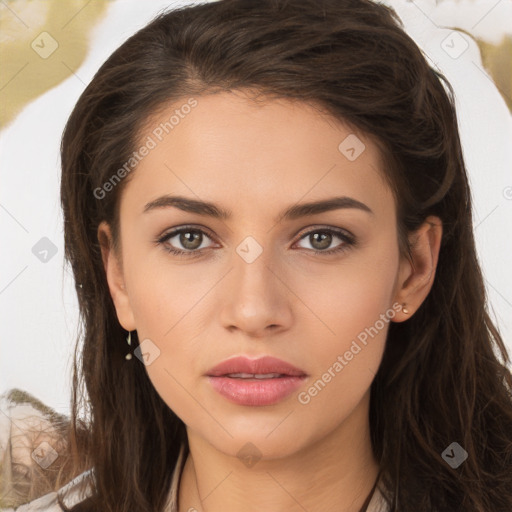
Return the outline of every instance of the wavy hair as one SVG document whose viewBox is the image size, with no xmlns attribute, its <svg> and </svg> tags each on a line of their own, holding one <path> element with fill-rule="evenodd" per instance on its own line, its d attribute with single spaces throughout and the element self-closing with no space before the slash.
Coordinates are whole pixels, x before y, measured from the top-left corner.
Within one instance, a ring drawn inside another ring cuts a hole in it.
<svg viewBox="0 0 512 512">
<path fill-rule="evenodd" d="M 65 255 L 75 278 L 81 322 L 74 363 L 70 456 L 76 465 L 72 477 L 87 467 L 94 467 L 96 480 L 93 497 L 75 506 L 72 511 L 162 512 L 181 444 L 188 448 L 185 425 L 156 393 L 142 364 L 125 361 L 126 332 L 119 323 L 107 283 L 96 229 L 103 219 L 111 225 L 115 247 L 119 246 L 119 198 L 136 168 L 100 200 L 95 192 L 127 162 L 139 144 L 150 116 L 170 103 L 221 91 L 250 90 L 256 99 L 282 98 L 307 103 L 377 140 L 384 162 L 383 172 L 393 192 L 397 208 L 400 250 L 407 255 L 407 235 L 419 227 L 430 214 L 442 219 L 443 234 L 435 281 L 427 298 L 408 322 L 390 324 L 383 360 L 371 386 L 370 422 L 373 451 L 379 464 L 391 512 L 419 512 L 511 512 L 512 506 L 512 376 L 506 365 L 510 360 L 499 332 L 488 314 L 485 287 L 475 248 L 470 191 L 458 131 L 452 88 L 445 78 L 429 64 L 392 9 L 368 0 L 222 0 L 163 12 L 124 43 L 104 63 L 80 97 L 66 125 L 61 144 L 62 173 L 61 197 L 64 219 Z M 440 455 L 454 441 L 468 451 L 468 459 L 455 470 Z M 89 414 L 77 422 L 81 408 Z M 87 438 L 82 437 L 84 424 L 89 425 Z"/>
</svg>

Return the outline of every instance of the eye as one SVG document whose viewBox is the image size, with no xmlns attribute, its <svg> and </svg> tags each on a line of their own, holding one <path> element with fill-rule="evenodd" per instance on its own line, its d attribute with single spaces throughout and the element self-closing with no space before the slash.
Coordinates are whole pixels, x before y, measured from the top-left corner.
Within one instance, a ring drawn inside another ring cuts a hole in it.
<svg viewBox="0 0 512 512">
<path fill-rule="evenodd" d="M 348 249 L 356 243 L 355 238 L 352 234 L 344 230 L 329 228 L 317 228 L 306 233 L 301 237 L 299 241 L 306 240 L 312 247 L 311 249 L 315 254 L 328 255 L 340 252 Z M 336 238 L 342 241 L 335 248 L 328 249 Z"/>
<path fill-rule="evenodd" d="M 192 257 L 201 255 L 203 251 L 212 247 L 211 245 L 204 245 L 205 240 L 214 238 L 201 228 L 189 226 L 184 226 L 173 230 L 159 238 L 155 242 L 163 246 L 166 251 L 177 256 Z M 299 241 L 306 240 L 312 246 L 310 250 L 315 254 L 322 255 L 329 255 L 347 250 L 356 244 L 356 239 L 352 234 L 344 230 L 329 228 L 317 228 L 302 235 Z M 330 245 L 337 239 L 341 241 L 333 248 L 329 249 Z"/>
<path fill-rule="evenodd" d="M 203 252 L 203 249 L 209 248 L 209 246 L 204 246 L 203 243 L 205 239 L 212 239 L 203 229 L 185 226 L 168 233 L 156 240 L 157 243 L 163 245 L 164 249 L 170 253 L 177 255 L 194 256 Z"/>
</svg>

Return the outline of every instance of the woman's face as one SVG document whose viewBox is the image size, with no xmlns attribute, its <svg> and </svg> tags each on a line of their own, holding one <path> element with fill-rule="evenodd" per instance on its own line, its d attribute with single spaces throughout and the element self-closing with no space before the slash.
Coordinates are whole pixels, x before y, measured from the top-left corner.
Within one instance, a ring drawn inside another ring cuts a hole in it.
<svg viewBox="0 0 512 512">
<path fill-rule="evenodd" d="M 379 152 L 372 141 L 304 104 L 273 100 L 258 106 L 239 93 L 219 93 L 177 103 L 150 120 L 140 139 L 139 162 L 122 194 L 120 206 L 120 229 L 122 245 L 122 269 L 110 270 L 109 283 L 121 324 L 128 330 L 136 329 L 143 348 L 147 374 L 159 395 L 196 436 L 225 453 L 235 455 L 249 441 L 264 457 L 282 457 L 296 452 L 341 429 L 358 429 L 367 424 L 369 389 L 381 361 L 390 319 L 403 320 L 396 303 L 397 291 L 409 266 L 399 256 L 394 198 L 383 177 Z M 207 374 L 217 364 L 236 355 L 254 359 L 267 355 L 286 361 L 306 374 L 306 378 L 291 378 L 287 396 L 272 395 L 276 383 L 265 378 L 268 394 L 250 394 L 256 383 L 225 376 L 241 394 L 248 393 L 253 405 L 229 399 L 218 391 Z M 194 202 L 207 202 L 229 215 L 224 218 L 212 214 L 213 207 L 187 211 L 160 198 L 176 195 Z M 340 197 L 337 208 L 300 208 L 306 204 L 326 201 Z M 162 238 L 181 226 L 187 231 Z M 189 251 L 181 256 L 170 253 L 168 249 Z M 124 364 L 143 364 L 136 358 Z"/>
</svg>

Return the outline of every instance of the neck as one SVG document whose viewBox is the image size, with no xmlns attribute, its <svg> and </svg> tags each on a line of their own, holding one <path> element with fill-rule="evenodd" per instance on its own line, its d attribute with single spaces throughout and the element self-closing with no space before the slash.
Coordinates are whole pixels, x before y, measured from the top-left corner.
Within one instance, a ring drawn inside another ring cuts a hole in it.
<svg viewBox="0 0 512 512">
<path fill-rule="evenodd" d="M 179 512 L 221 512 L 240 510 L 251 512 L 265 510 L 275 512 L 359 512 L 372 488 L 378 475 L 378 465 L 372 453 L 368 415 L 369 393 L 346 420 L 333 431 L 288 457 L 273 459 L 264 457 L 251 467 L 247 467 L 237 458 L 219 451 L 204 439 L 187 429 L 190 451 L 184 467 L 179 490 Z"/>
</svg>

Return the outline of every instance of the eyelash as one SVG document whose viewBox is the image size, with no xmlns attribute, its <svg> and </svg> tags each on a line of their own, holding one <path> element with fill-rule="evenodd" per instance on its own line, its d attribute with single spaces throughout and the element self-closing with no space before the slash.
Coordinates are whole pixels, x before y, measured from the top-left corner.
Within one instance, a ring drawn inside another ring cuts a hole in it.
<svg viewBox="0 0 512 512">
<path fill-rule="evenodd" d="M 356 240 L 353 235 L 343 230 L 330 228 L 315 228 L 303 234 L 298 241 L 303 239 L 314 233 L 327 233 L 338 237 L 344 242 L 333 249 L 322 251 L 311 249 L 305 249 L 315 255 L 328 256 L 333 255 L 347 250 L 351 247 L 356 245 Z M 186 232 L 200 233 L 207 236 L 208 238 L 213 239 L 207 232 L 199 228 L 191 226 L 183 226 L 168 233 L 156 239 L 155 243 L 163 246 L 164 250 L 176 256 L 192 258 L 200 256 L 206 248 L 198 250 L 181 250 L 168 246 L 165 242 L 177 235 Z"/>
</svg>

